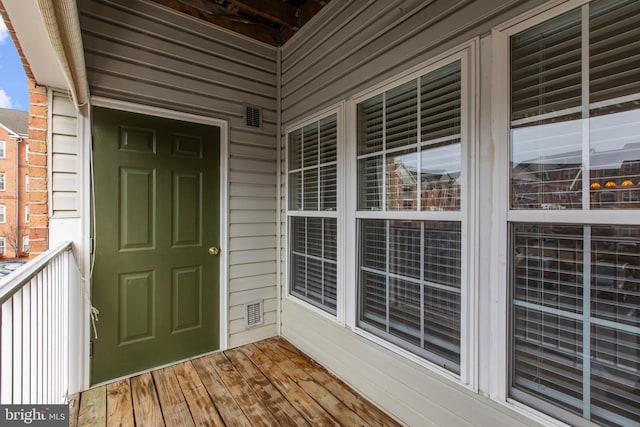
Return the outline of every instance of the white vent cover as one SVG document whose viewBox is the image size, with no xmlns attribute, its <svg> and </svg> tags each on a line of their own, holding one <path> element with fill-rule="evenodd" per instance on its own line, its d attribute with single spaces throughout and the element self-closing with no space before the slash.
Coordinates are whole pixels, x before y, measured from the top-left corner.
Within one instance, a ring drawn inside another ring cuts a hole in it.
<svg viewBox="0 0 640 427">
<path fill-rule="evenodd" d="M 258 128 L 262 128 L 262 111 L 260 107 L 249 105 L 243 105 L 243 111 L 244 125 L 247 127 Z"/>
<path fill-rule="evenodd" d="M 258 300 L 244 304 L 245 310 L 245 325 L 246 329 L 247 329 L 263 324 L 263 300 Z"/>
</svg>

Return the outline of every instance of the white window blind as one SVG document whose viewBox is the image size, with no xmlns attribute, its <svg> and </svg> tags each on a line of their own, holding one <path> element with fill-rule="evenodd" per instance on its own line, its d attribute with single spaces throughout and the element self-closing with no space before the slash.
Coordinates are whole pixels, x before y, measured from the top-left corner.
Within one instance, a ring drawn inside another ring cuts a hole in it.
<svg viewBox="0 0 640 427">
<path fill-rule="evenodd" d="M 456 374 L 460 374 L 461 262 L 461 222 L 457 213 L 453 221 L 430 220 L 429 213 L 435 211 L 460 211 L 462 100 L 462 61 L 457 60 L 357 104 L 358 213 L 358 293 L 359 297 L 358 326 L 439 365 Z M 362 216 L 371 212 L 380 212 L 375 219 Z M 414 217 L 398 216 L 401 211 L 413 213 Z"/>
<path fill-rule="evenodd" d="M 337 246 L 337 113 L 331 115 L 290 132 L 288 136 L 288 162 L 289 196 L 288 200 L 290 264 L 289 289 L 291 294 L 332 314 L 336 314 L 337 260 L 336 256 Z"/>
<path fill-rule="evenodd" d="M 640 227 L 625 210 L 640 208 L 640 19 L 640 2 L 627 0 L 597 0 L 532 27 L 510 38 L 511 91 L 511 210 L 527 209 L 530 222 L 511 223 L 510 297 L 511 306 L 510 395 L 515 398 L 573 424 L 589 421 L 605 425 L 639 425 L 640 420 Z M 572 224 L 558 212 L 567 209 L 581 210 L 583 215 Z M 606 208 L 612 225 L 601 225 L 602 219 L 596 212 Z"/>
</svg>

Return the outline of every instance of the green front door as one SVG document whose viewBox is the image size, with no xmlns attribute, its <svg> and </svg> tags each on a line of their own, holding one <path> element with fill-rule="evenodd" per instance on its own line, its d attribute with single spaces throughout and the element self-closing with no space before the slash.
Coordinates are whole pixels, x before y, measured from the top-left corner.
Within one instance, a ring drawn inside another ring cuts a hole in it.
<svg viewBox="0 0 640 427">
<path fill-rule="evenodd" d="M 209 253 L 209 249 L 219 246 L 219 128 L 102 108 L 93 108 L 93 150 L 95 201 L 95 265 L 92 284 L 92 303 L 100 312 L 97 328 L 98 338 L 93 340 L 93 354 L 91 362 L 91 380 L 94 384 L 217 349 L 219 344 L 219 258 Z"/>
</svg>

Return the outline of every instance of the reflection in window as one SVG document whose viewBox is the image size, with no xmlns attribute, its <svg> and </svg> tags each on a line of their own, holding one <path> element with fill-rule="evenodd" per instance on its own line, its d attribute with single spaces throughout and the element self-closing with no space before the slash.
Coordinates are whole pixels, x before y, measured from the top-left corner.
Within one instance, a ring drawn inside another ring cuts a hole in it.
<svg viewBox="0 0 640 427">
<path fill-rule="evenodd" d="M 640 178 L 640 113 L 638 101 L 640 97 L 640 54 L 631 49 L 623 49 L 619 46 L 634 46 L 640 43 L 640 2 L 628 1 L 596 1 L 584 7 L 589 13 L 588 29 L 582 25 L 581 10 L 576 9 L 511 37 L 511 205 L 513 209 L 616 209 L 639 208 Z M 587 69 L 583 69 L 582 39 L 589 40 Z"/>
<path fill-rule="evenodd" d="M 640 425 L 640 227 L 635 223 L 624 209 L 640 209 L 640 49 L 640 2 L 631 0 L 596 0 L 512 36 L 510 41 L 511 81 L 511 129 L 510 150 L 511 208 L 537 210 L 578 209 L 585 211 L 573 224 L 533 223 L 512 223 L 510 273 L 510 396 L 573 424 L 595 423 L 605 425 Z M 549 212 L 530 212 L 541 221 L 566 221 L 569 217 Z M 604 217 L 595 212 L 600 209 L 609 209 L 608 217 L 614 225 L 592 225 Z"/>
<path fill-rule="evenodd" d="M 461 103 L 461 63 L 457 61 L 358 104 L 358 209 L 378 211 L 451 211 L 460 209 Z"/>
</svg>

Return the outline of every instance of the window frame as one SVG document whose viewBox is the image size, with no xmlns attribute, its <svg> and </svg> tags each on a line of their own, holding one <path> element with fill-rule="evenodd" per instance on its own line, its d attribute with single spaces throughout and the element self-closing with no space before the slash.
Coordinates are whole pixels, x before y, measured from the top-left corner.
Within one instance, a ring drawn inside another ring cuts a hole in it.
<svg viewBox="0 0 640 427">
<path fill-rule="evenodd" d="M 343 228 L 344 220 L 344 153 L 344 131 L 345 125 L 344 102 L 340 102 L 305 118 L 291 123 L 285 127 L 285 142 L 283 146 L 284 156 L 282 175 L 284 175 L 284 218 L 283 225 L 286 231 L 286 238 L 283 246 L 286 267 L 283 272 L 285 292 L 284 299 L 299 304 L 316 313 L 339 324 L 344 325 L 345 310 L 344 285 L 344 263 L 339 260 L 344 259 L 345 234 Z M 304 210 L 304 206 L 299 210 L 293 210 L 289 208 L 289 134 L 310 124 L 316 123 L 335 114 L 336 116 L 336 210 Z M 292 293 L 291 278 L 291 242 L 292 234 L 290 217 L 306 218 L 335 218 L 337 235 L 336 244 L 336 313 L 334 314 Z"/>
<path fill-rule="evenodd" d="M 0 256 L 2 256 L 6 255 L 6 238 L 4 237 L 0 237 Z"/>
<path fill-rule="evenodd" d="M 510 104 L 510 37 L 587 4 L 592 0 L 570 0 L 564 2 L 552 1 L 493 28 L 491 35 L 491 48 L 493 56 L 491 70 L 491 100 L 504 100 L 504 102 L 491 102 L 491 131 L 495 152 L 495 166 L 492 172 L 494 186 L 493 207 L 491 219 L 494 225 L 491 233 L 498 255 L 492 257 L 490 269 L 490 324 L 495 337 L 491 350 L 495 356 L 489 361 L 490 369 L 496 374 L 491 376 L 489 387 L 491 396 L 498 401 L 506 403 L 513 409 L 543 423 L 555 424 L 559 422 L 554 413 L 563 412 L 569 421 L 579 425 L 590 422 L 551 403 L 540 401 L 539 407 L 549 408 L 548 413 L 544 413 L 511 396 L 511 319 L 512 311 L 510 281 L 510 271 L 511 229 L 514 224 L 565 224 L 583 227 L 588 226 L 610 225 L 619 226 L 636 224 L 640 209 L 593 209 L 584 202 L 582 208 L 561 210 L 549 209 L 513 209 L 512 202 L 510 151 Z M 581 50 L 589 49 L 588 42 L 583 36 Z M 583 56 L 583 69 L 586 61 L 587 73 L 589 56 Z M 581 11 L 583 20 L 588 15 Z"/>
<path fill-rule="evenodd" d="M 7 147 L 6 140 L 0 140 L 0 159 L 6 159 L 6 151 Z"/>
<path fill-rule="evenodd" d="M 30 245 L 29 239 L 29 235 L 24 235 L 22 241 L 22 252 L 27 253 L 29 252 L 30 248 L 29 243 Z"/>
<path fill-rule="evenodd" d="M 0 175 L 0 191 L 6 191 L 6 174 L 5 172 L 1 172 Z"/>
<path fill-rule="evenodd" d="M 6 222 L 7 211 L 6 210 L 6 205 L 4 204 L 0 204 L 0 224 L 5 224 Z"/>
<path fill-rule="evenodd" d="M 25 223 L 29 223 L 30 221 L 30 205 L 25 205 L 25 211 L 24 209 L 25 215 Z"/>
<path fill-rule="evenodd" d="M 345 225 L 350 239 L 349 257 L 346 262 L 349 287 L 347 297 L 347 325 L 355 333 L 417 364 L 473 390 L 478 391 L 478 339 L 477 262 L 478 232 L 476 221 L 478 211 L 477 194 L 478 180 L 474 178 L 477 170 L 477 106 L 479 71 L 479 38 L 474 38 L 463 44 L 415 66 L 351 97 L 348 103 L 349 143 L 345 162 L 349 170 L 358 171 L 357 139 L 357 105 L 364 101 L 459 60 L 461 64 L 461 122 L 461 147 L 460 160 L 461 172 L 460 209 L 448 211 L 366 211 L 358 210 L 358 197 L 352 197 L 347 200 Z M 420 356 L 358 326 L 359 301 L 358 294 L 358 221 L 368 219 L 389 219 L 433 221 L 453 221 L 461 224 L 461 264 L 460 375 L 456 374 Z M 358 173 L 348 174 L 346 183 L 349 194 L 358 194 Z"/>
</svg>

